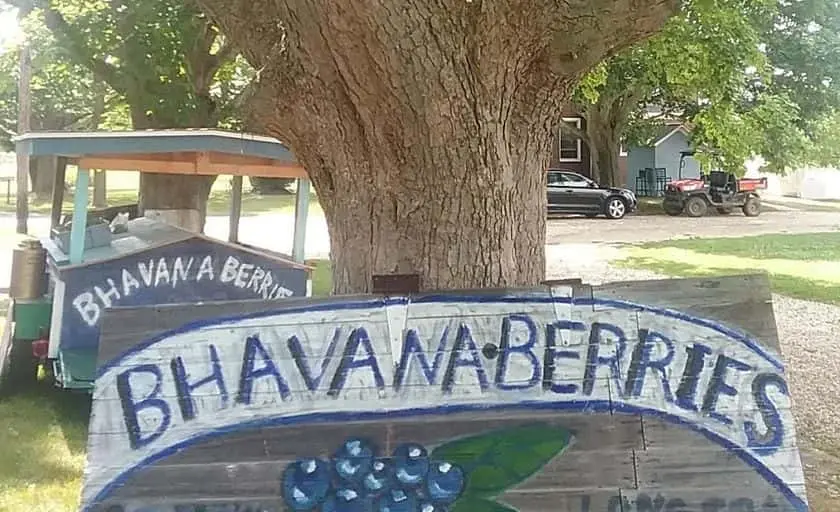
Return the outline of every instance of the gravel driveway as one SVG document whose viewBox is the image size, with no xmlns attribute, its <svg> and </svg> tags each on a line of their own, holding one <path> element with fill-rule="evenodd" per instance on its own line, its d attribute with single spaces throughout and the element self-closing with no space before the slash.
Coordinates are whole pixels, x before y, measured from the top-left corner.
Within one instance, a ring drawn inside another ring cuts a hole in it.
<svg viewBox="0 0 840 512">
<path fill-rule="evenodd" d="M 840 335 L 840 307 L 790 298 L 773 294 L 773 305 L 783 358 L 793 398 L 798 440 L 801 445 L 812 512 L 835 512 L 840 510 L 840 408 L 835 407 L 840 400 L 840 383 L 833 379 L 840 373 L 840 363 L 835 346 Z M 666 278 L 650 271 L 624 269 L 610 265 L 610 261 L 620 256 L 620 249 L 603 244 L 580 243 L 547 246 L 547 276 L 552 279 L 581 278 L 587 284 L 600 284 L 608 282 Z"/>
<path fill-rule="evenodd" d="M 717 237 L 753 235 L 775 233 L 800 233 L 807 232 L 840 231 L 840 210 L 829 212 L 798 211 L 780 212 L 764 212 L 758 217 L 748 218 L 739 213 L 728 216 L 709 216 L 700 218 L 632 215 L 618 221 L 601 218 L 588 219 L 584 217 L 571 217 L 549 220 L 547 224 L 547 244 L 596 242 L 625 243 L 656 241 L 684 237 Z"/>
</svg>

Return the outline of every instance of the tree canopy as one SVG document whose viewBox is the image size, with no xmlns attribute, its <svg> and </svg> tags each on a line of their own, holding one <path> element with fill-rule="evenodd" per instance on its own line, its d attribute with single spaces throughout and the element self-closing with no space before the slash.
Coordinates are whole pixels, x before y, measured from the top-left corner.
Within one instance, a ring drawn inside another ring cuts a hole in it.
<svg viewBox="0 0 840 512">
<path fill-rule="evenodd" d="M 92 84 L 104 84 L 123 105 L 134 129 L 171 128 L 234 127 L 241 125 L 238 112 L 254 72 L 238 54 L 237 50 L 193 3 L 174 0 L 125 1 L 53 0 L 2 0 L 19 7 L 35 6 L 30 17 L 40 19 L 56 42 L 56 67 L 64 70 L 64 78 Z M 207 198 L 213 179 L 208 177 L 143 174 L 141 178 L 141 207 L 168 210 L 192 210 L 200 213 L 197 219 L 185 227 L 202 230 Z M 85 89 L 82 84 L 69 90 Z M 51 81 L 58 88 L 60 81 Z M 70 101 L 67 96 L 59 101 Z"/>
<path fill-rule="evenodd" d="M 687 2 L 682 13 L 670 20 L 658 35 L 613 57 L 583 80 L 576 91 L 575 103 L 590 123 L 587 132 L 580 134 L 592 149 L 594 166 L 602 170 L 602 180 L 615 180 L 617 148 L 621 139 L 631 144 L 646 144 L 658 123 L 665 119 L 676 119 L 690 125 L 695 146 L 708 150 L 702 158 L 726 169 L 742 173 L 745 160 L 755 156 L 763 157 L 771 171 L 813 161 L 815 144 L 820 145 L 814 125 L 838 106 L 840 59 L 840 34 L 837 23 L 838 9 L 835 0 L 800 0 L 793 2 L 763 2 L 747 0 L 713 2 L 701 1 Z M 650 105 L 658 106 L 659 114 L 651 116 Z"/>
<path fill-rule="evenodd" d="M 30 16 L 24 20 L 26 34 L 30 41 L 32 61 L 31 93 L 32 97 L 32 128 L 36 130 L 55 130 L 94 129 L 90 122 L 98 101 L 104 103 L 102 125 L 111 128 L 124 128 L 130 125 L 122 98 L 104 83 L 98 82 L 87 68 L 74 62 L 66 50 L 56 39 L 38 16 Z M 17 83 L 18 77 L 18 54 L 15 48 L 0 49 L 0 148 L 12 151 L 11 137 L 17 134 L 18 97 Z"/>
</svg>

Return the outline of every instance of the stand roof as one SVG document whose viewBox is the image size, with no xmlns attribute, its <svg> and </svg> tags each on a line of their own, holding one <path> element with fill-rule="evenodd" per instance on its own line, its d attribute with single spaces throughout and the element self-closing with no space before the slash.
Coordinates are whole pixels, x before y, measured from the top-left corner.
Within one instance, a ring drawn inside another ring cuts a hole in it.
<svg viewBox="0 0 840 512">
<path fill-rule="evenodd" d="M 290 150 L 277 139 L 251 134 L 205 129 L 184 130 L 154 130 L 99 132 L 31 132 L 15 138 L 16 150 L 32 156 L 54 156 L 65 157 L 83 169 L 125 170 L 158 173 L 209 175 L 235 175 L 280 178 L 307 178 L 306 173 L 296 160 Z"/>
</svg>

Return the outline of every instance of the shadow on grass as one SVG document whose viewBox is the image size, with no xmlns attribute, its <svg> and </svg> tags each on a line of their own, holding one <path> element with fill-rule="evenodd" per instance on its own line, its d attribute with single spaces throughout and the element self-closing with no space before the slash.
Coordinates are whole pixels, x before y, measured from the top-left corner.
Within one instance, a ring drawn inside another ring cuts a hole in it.
<svg viewBox="0 0 840 512">
<path fill-rule="evenodd" d="M 90 399 L 88 395 L 76 394 L 54 390 L 32 390 L 4 397 L 0 402 L 0 489 L 5 494 L 16 489 L 25 489 L 31 486 L 71 486 L 77 492 L 84 465 L 90 409 Z"/>
<path fill-rule="evenodd" d="M 734 267 L 711 267 L 661 260 L 654 257 L 634 256 L 615 261 L 614 265 L 627 268 L 643 269 L 675 277 L 694 277 L 734 275 L 749 273 L 762 272 L 762 269 L 749 269 Z M 831 282 L 795 277 L 784 274 L 768 272 L 773 292 L 795 298 L 832 304 L 840 305 L 840 285 Z"/>
</svg>

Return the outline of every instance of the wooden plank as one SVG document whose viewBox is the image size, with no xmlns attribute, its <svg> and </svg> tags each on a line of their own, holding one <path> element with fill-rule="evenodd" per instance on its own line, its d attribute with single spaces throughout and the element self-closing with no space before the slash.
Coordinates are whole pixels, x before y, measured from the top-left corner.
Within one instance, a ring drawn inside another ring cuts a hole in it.
<svg viewBox="0 0 840 512">
<path fill-rule="evenodd" d="M 776 339 L 770 310 L 749 305 L 769 304 L 769 289 L 756 277 L 712 280 L 672 280 L 632 285 L 553 285 L 521 290 L 473 290 L 393 296 L 371 296 L 216 303 L 108 310 L 103 323 L 100 362 L 111 362 L 97 382 L 89 436 L 89 468 L 82 501 L 95 507 L 110 504 L 256 503 L 290 496 L 280 482 L 302 459 L 317 458 L 325 463 L 356 440 L 386 467 L 395 466 L 411 442 L 423 446 L 438 470 L 443 460 L 467 475 L 457 503 L 480 511 L 502 506 L 476 500 L 479 495 L 517 511 L 567 510 L 571 512 L 697 510 L 763 506 L 770 499 L 784 510 L 808 510 L 791 409 L 779 355 L 764 339 Z M 157 458 L 150 466 L 139 461 L 150 454 Z M 129 419 L 138 418 L 132 439 Z M 376 510 L 374 500 L 361 510 Z M 742 288 L 756 283 L 752 294 Z"/>
<path fill-rule="evenodd" d="M 276 163 L 269 165 L 245 163 L 232 167 L 230 163 L 218 163 L 211 160 L 205 160 L 199 165 L 194 156 L 189 160 L 170 160 L 129 157 L 112 158 L 108 157 L 95 156 L 78 159 L 78 165 L 87 168 L 99 168 L 167 174 L 202 175 L 221 175 L 219 174 L 246 176 L 256 176 L 272 178 L 308 178 L 306 171 L 300 166 L 283 162 Z"/>
<path fill-rule="evenodd" d="M 776 492 L 772 491 L 761 493 L 740 492 L 736 486 L 730 484 L 720 488 L 699 490 L 692 488 L 647 489 L 621 489 L 622 505 L 622 511 L 635 512 L 680 511 L 719 512 L 756 512 L 760 511 L 785 512 L 794 512 L 798 510 L 784 500 L 780 500 Z"/>
<path fill-rule="evenodd" d="M 742 330 L 761 340 L 764 346 L 779 351 L 779 346 L 768 278 L 761 274 L 716 278 L 694 278 L 674 280 L 631 281 L 607 284 L 596 287 L 596 293 L 599 298 L 625 300 L 674 310 L 723 323 L 733 328 Z"/>
</svg>

